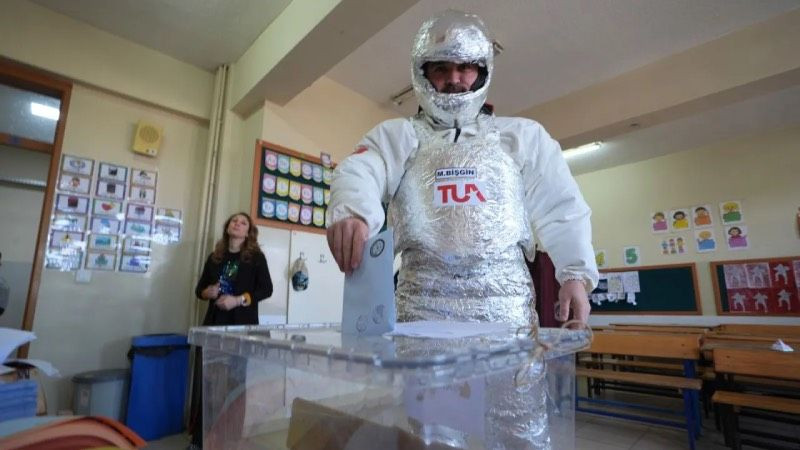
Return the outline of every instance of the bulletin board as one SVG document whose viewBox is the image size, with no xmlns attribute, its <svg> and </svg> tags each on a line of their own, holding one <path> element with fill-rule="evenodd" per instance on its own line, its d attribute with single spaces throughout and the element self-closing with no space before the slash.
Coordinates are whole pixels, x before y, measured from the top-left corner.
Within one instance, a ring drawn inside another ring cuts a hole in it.
<svg viewBox="0 0 800 450">
<path fill-rule="evenodd" d="M 592 314 L 614 314 L 681 315 L 697 315 L 702 314 L 697 280 L 696 265 L 692 263 L 630 267 L 614 269 L 601 269 L 601 274 L 609 274 L 631 272 L 638 272 L 639 292 L 635 293 L 635 300 L 619 299 L 615 301 L 592 302 Z M 597 289 L 591 294 L 596 294 L 603 289 Z"/>
<path fill-rule="evenodd" d="M 322 234 L 326 233 L 326 217 L 327 207 L 330 200 L 330 185 L 334 164 L 328 161 L 262 140 L 257 140 L 255 145 L 250 214 L 256 224 L 267 226 Z"/>
<path fill-rule="evenodd" d="M 800 256 L 721 261 L 710 262 L 717 312 L 720 315 L 757 316 L 800 316 Z"/>
</svg>

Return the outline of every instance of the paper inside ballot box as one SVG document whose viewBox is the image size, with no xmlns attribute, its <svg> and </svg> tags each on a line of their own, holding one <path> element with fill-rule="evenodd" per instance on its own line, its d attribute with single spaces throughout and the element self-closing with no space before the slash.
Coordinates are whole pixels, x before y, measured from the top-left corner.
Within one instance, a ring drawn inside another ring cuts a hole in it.
<svg viewBox="0 0 800 450">
<path fill-rule="evenodd" d="M 396 426 L 381 425 L 353 415 L 297 397 L 293 402 L 286 447 L 292 450 L 354 450 L 371 449 L 394 450 L 454 450 L 454 447 L 438 443 L 427 444 L 420 438 Z"/>
<path fill-rule="evenodd" d="M 366 242 L 363 251 L 361 264 L 354 272 L 345 278 L 341 327 L 342 335 L 378 336 L 393 330 L 396 322 L 396 313 L 394 301 L 393 262 L 394 258 L 392 229 L 387 229 Z"/>
</svg>

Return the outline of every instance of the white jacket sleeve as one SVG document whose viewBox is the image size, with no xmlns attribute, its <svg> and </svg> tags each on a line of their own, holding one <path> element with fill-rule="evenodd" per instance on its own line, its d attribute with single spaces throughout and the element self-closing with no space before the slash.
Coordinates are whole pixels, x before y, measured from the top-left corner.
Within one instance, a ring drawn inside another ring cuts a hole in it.
<svg viewBox="0 0 800 450">
<path fill-rule="evenodd" d="M 552 259 L 556 270 L 556 277 L 559 283 L 572 279 L 582 279 L 590 292 L 597 286 L 598 274 L 593 250 L 590 218 L 591 212 L 567 166 L 558 143 L 550 136 L 542 126 L 533 121 L 525 120 L 520 130 L 518 143 L 523 161 L 524 199 L 529 220 L 537 240 Z"/>
<path fill-rule="evenodd" d="M 396 192 L 405 170 L 404 166 L 408 157 L 418 146 L 416 135 L 409 120 L 405 119 L 393 119 L 381 123 L 366 134 L 356 147 L 356 153 L 345 158 L 335 169 L 331 187 L 331 200 L 328 208 L 329 220 L 331 224 L 350 217 L 360 217 L 368 224 L 370 238 L 378 233 L 385 219 L 382 203 L 387 203 Z"/>
</svg>

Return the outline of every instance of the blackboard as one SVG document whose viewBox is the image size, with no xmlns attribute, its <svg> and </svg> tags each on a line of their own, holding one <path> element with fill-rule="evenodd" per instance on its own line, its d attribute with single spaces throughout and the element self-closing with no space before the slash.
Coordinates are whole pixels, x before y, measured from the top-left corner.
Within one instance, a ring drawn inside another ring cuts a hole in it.
<svg viewBox="0 0 800 450">
<path fill-rule="evenodd" d="M 756 316 L 800 316 L 800 256 L 780 257 L 724 261 L 711 261 L 710 266 L 716 303 L 717 313 L 721 315 Z"/>
<path fill-rule="evenodd" d="M 639 278 L 640 292 L 635 294 L 635 304 L 622 300 L 612 302 L 604 301 L 599 304 L 592 302 L 592 314 L 658 314 L 681 315 L 701 315 L 700 300 L 697 281 L 696 268 L 694 262 L 681 264 L 633 267 L 600 270 L 601 274 L 620 272 L 638 272 Z M 594 294 L 602 291 L 595 289 Z"/>
</svg>

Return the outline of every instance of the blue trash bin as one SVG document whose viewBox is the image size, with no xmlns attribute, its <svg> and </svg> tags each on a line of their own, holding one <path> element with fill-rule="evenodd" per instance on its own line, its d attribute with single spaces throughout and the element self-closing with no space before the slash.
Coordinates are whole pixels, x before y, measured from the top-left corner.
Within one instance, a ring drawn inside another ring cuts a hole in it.
<svg viewBox="0 0 800 450">
<path fill-rule="evenodd" d="M 186 335 L 168 334 L 158 334 L 134 337 L 129 354 L 132 363 L 130 391 L 127 413 L 126 424 L 145 440 L 151 440 L 182 432 L 184 428 L 183 418 L 187 387 L 189 347 Z"/>
</svg>

